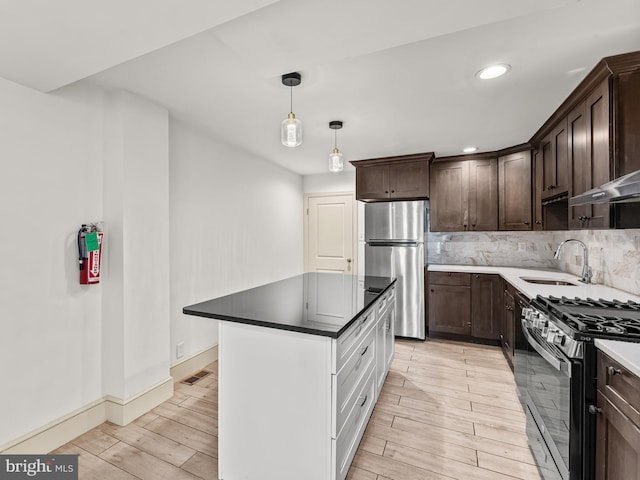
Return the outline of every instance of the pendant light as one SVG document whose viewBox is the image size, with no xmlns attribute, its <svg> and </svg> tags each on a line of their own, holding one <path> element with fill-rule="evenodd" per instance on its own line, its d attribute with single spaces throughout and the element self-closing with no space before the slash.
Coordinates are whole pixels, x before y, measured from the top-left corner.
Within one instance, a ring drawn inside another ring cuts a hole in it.
<svg viewBox="0 0 640 480">
<path fill-rule="evenodd" d="M 288 147 L 296 147 L 302 144 L 302 122 L 294 116 L 292 105 L 292 91 L 294 86 L 298 86 L 301 82 L 301 75 L 297 72 L 290 73 L 282 75 L 282 83 L 286 86 L 290 87 L 291 95 L 290 105 L 291 107 L 290 112 L 285 120 L 283 120 L 281 128 L 281 140 L 282 144 Z"/>
<path fill-rule="evenodd" d="M 340 121 L 331 121 L 329 124 L 329 128 L 334 130 L 334 148 L 329 157 L 329 172 L 338 172 L 343 171 L 344 165 L 343 155 L 342 154 L 337 147 L 337 130 L 342 128 L 344 122 Z"/>
</svg>

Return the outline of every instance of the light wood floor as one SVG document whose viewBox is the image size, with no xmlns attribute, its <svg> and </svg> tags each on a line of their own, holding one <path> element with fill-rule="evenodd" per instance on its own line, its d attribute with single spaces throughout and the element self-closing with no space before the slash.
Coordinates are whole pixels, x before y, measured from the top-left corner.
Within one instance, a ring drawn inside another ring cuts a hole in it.
<svg viewBox="0 0 640 480">
<path fill-rule="evenodd" d="M 417 342 L 397 340 L 394 362 L 349 473 L 348 480 L 399 480 L 452 479 L 495 480 L 508 479 L 539 480 L 538 474 L 527 446 L 524 417 L 516 393 L 512 375 L 499 348 L 444 341 Z M 217 363 L 207 367 L 212 373 L 192 385 L 175 384 L 175 396 L 128 426 L 120 427 L 106 423 L 75 439 L 54 452 L 79 454 L 79 480 L 184 479 L 217 479 Z"/>
</svg>

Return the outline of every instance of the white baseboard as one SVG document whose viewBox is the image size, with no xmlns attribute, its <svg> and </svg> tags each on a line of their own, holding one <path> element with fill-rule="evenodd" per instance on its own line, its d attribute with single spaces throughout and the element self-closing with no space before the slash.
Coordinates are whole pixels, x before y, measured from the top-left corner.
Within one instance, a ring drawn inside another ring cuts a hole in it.
<svg viewBox="0 0 640 480">
<path fill-rule="evenodd" d="M 218 359 L 218 345 L 214 345 L 181 360 L 170 367 L 170 375 L 176 383 L 201 370 Z"/>
<path fill-rule="evenodd" d="M 129 399 L 125 400 L 110 396 L 107 396 L 58 419 L 0 447 L 0 454 L 45 454 L 52 451 L 97 426 L 107 421 L 124 426 L 168 399 L 173 395 L 173 378 L 169 377 L 154 386 Z"/>
<path fill-rule="evenodd" d="M 104 419 L 121 426 L 126 425 L 137 418 L 146 413 L 173 396 L 173 380 L 171 376 L 161 382 L 129 399 L 125 400 L 111 396 L 105 396 L 106 418 Z"/>
<path fill-rule="evenodd" d="M 84 407 L 51 422 L 11 442 L 0 447 L 0 453 L 5 454 L 44 454 L 51 451 L 104 422 L 106 418 L 106 411 L 104 399 L 100 399 Z"/>
<path fill-rule="evenodd" d="M 107 396 L 53 421 L 19 438 L 0 446 L 0 454 L 44 454 L 50 452 L 99 425 L 107 421 L 120 425 L 125 425 L 151 410 L 168 399 L 173 395 L 173 384 L 204 368 L 218 359 L 218 345 L 207 348 L 190 356 L 171 366 L 169 377 L 150 388 L 129 399 L 122 399 L 111 396 Z"/>
</svg>

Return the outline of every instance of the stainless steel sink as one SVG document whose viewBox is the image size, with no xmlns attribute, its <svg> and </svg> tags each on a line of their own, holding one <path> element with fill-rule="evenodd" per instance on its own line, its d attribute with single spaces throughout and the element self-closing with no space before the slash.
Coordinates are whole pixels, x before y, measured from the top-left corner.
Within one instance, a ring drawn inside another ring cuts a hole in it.
<svg viewBox="0 0 640 480">
<path fill-rule="evenodd" d="M 519 277 L 523 280 L 529 283 L 540 284 L 550 285 L 563 286 L 577 286 L 577 284 L 568 281 L 551 279 L 538 278 L 524 277 Z"/>
</svg>

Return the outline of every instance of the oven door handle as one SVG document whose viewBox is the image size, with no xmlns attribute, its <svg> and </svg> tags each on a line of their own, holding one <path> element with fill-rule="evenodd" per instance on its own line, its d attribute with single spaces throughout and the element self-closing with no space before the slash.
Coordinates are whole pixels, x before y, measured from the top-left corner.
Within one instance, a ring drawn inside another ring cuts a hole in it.
<svg viewBox="0 0 640 480">
<path fill-rule="evenodd" d="M 539 354 L 557 370 L 564 373 L 570 377 L 571 375 L 569 365 L 564 359 L 557 357 L 548 351 L 533 338 L 530 334 L 527 327 L 526 320 L 522 318 L 522 331 L 528 342 L 535 350 Z"/>
</svg>

